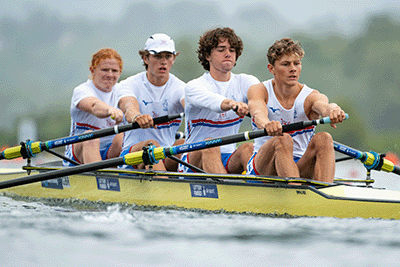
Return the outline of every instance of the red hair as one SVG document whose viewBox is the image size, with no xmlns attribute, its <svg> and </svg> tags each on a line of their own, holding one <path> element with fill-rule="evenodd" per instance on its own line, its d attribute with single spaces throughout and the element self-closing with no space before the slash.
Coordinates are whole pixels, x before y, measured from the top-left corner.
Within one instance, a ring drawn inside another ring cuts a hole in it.
<svg viewBox="0 0 400 267">
<path fill-rule="evenodd" d="M 123 66 L 123 62 L 121 57 L 114 49 L 108 48 L 105 48 L 101 49 L 92 56 L 91 66 L 89 67 L 95 69 L 97 65 L 99 65 L 101 61 L 105 60 L 106 59 L 116 59 L 118 63 L 120 68 L 120 72 L 122 72 Z"/>
</svg>

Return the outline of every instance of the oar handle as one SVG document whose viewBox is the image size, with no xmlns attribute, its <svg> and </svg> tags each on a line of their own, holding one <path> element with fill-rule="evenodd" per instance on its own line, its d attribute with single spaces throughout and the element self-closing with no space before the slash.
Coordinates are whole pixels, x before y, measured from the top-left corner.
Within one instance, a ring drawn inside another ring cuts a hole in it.
<svg viewBox="0 0 400 267">
<path fill-rule="evenodd" d="M 285 125 L 282 126 L 283 130 L 281 131 L 285 132 L 289 132 L 294 131 L 301 129 L 307 128 L 308 127 L 315 126 L 319 124 L 330 124 L 331 122 L 330 118 L 328 117 L 324 117 L 316 120 L 306 121 L 297 122 Z M 345 120 L 349 118 L 349 116 L 346 112 L 345 116 Z"/>
<path fill-rule="evenodd" d="M 181 114 L 172 115 L 168 115 L 155 118 L 153 118 L 154 125 L 155 124 L 161 124 L 177 119 L 182 118 L 184 117 L 184 113 L 179 113 Z M 131 130 L 140 128 L 139 124 L 136 122 L 131 123 L 126 125 L 117 126 L 119 127 L 115 130 L 115 126 L 114 128 L 108 128 L 109 131 L 110 130 L 114 130 L 113 134 L 119 133 Z M 107 129 L 103 129 L 103 130 L 99 130 L 99 132 L 105 130 L 107 130 Z"/>
<path fill-rule="evenodd" d="M 210 139 L 198 142 L 185 144 L 176 146 L 163 148 L 161 147 L 154 149 L 152 154 L 147 158 L 146 156 L 146 161 L 151 163 L 155 160 L 165 159 L 165 157 L 193 151 L 203 149 L 235 143 L 250 140 L 264 136 L 267 136 L 268 134 L 265 129 L 261 129 L 263 130 L 248 131 L 232 135 L 219 138 Z M 330 123 L 330 118 L 322 118 L 317 120 L 297 122 L 283 126 L 283 131 L 288 132 L 302 129 L 320 124 Z M 135 152 L 125 155 L 124 160 L 127 165 L 136 165 L 143 162 L 141 157 L 140 159 Z M 348 118 L 348 115 L 345 117 Z"/>
<path fill-rule="evenodd" d="M 55 140 L 45 142 L 45 146 L 50 149 L 57 147 L 85 141 L 103 137 L 120 133 L 127 131 L 136 129 L 140 128 L 139 124 L 136 122 L 130 123 L 125 125 L 121 125 L 103 129 L 98 130 L 74 136 L 71 136 Z M 154 124 L 160 124 L 168 122 L 176 119 L 181 118 L 185 115 L 182 113 L 174 115 L 167 115 L 155 118 L 153 118 Z"/>
<path fill-rule="evenodd" d="M 44 142 L 37 142 L 27 143 L 23 146 L 19 146 L 8 148 L 1 152 L 0 153 L 0 160 L 7 159 L 9 160 L 21 157 L 25 157 L 24 158 L 33 156 L 45 150 L 68 145 L 85 141 L 103 137 L 120 133 L 131 130 L 140 128 L 139 124 L 136 122 L 128 124 L 116 126 L 108 128 L 98 130 L 78 135 L 65 137 L 57 139 Z M 153 118 L 154 124 L 160 124 L 184 117 L 184 113 L 173 115 L 169 115 Z"/>
<path fill-rule="evenodd" d="M 251 131 L 246 132 L 214 139 L 207 140 L 195 143 L 169 147 L 157 147 L 151 150 L 153 151 L 151 155 L 142 151 L 137 151 L 118 158 L 109 159 L 102 161 L 70 167 L 38 174 L 0 182 L 0 189 L 27 184 L 61 177 L 71 175 L 92 171 L 104 168 L 114 167 L 120 165 L 126 164 L 131 165 L 136 165 L 145 162 L 151 162 L 151 160 L 159 160 L 171 155 L 218 146 L 252 139 L 267 135 L 268 135 L 264 128 L 263 130 Z M 327 123 L 325 119 L 314 120 L 309 122 L 297 123 L 294 125 L 287 125 L 284 129 L 298 130 L 306 126 Z"/>
</svg>

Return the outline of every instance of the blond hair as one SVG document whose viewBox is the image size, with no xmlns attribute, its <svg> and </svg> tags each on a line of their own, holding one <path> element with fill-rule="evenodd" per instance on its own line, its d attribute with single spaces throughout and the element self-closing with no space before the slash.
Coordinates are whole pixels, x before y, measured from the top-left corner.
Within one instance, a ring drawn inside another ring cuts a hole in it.
<svg viewBox="0 0 400 267">
<path fill-rule="evenodd" d="M 273 65 L 274 65 L 275 61 L 279 60 L 282 56 L 290 54 L 294 54 L 298 56 L 301 60 L 303 58 L 305 53 L 302 47 L 301 46 L 300 42 L 296 42 L 292 40 L 293 39 L 287 37 L 280 40 L 275 41 L 275 42 L 269 49 L 267 54 L 268 62 Z"/>
</svg>

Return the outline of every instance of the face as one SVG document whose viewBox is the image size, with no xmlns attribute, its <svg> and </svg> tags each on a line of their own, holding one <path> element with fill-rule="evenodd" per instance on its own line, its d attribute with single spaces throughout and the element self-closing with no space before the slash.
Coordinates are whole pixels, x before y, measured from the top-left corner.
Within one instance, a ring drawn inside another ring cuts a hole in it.
<svg viewBox="0 0 400 267">
<path fill-rule="evenodd" d="M 119 79 L 121 72 L 120 67 L 116 59 L 112 58 L 114 59 L 107 59 L 103 60 L 95 67 L 90 67 L 90 69 L 92 76 L 94 85 L 100 90 L 104 92 L 110 92 Z"/>
<path fill-rule="evenodd" d="M 236 62 L 236 50 L 229 43 L 228 39 L 224 39 L 226 40 L 221 40 L 216 48 L 212 49 L 211 53 L 206 59 L 209 61 L 210 65 L 210 72 L 214 71 L 225 72 L 223 73 L 229 72 L 232 70 Z"/>
<path fill-rule="evenodd" d="M 161 79 L 161 81 L 165 81 L 166 82 L 168 80 L 170 71 L 175 61 L 175 55 L 169 52 L 161 52 L 153 55 L 151 54 L 146 58 L 144 58 L 145 63 L 148 65 L 147 72 L 147 76 L 150 82 L 151 82 L 157 86 Z"/>
<path fill-rule="evenodd" d="M 297 85 L 301 73 L 302 67 L 301 58 L 295 54 L 283 55 L 279 60 L 276 60 L 274 65 L 268 63 L 268 68 L 270 72 L 274 75 L 274 78 L 277 82 L 289 85 Z"/>
</svg>

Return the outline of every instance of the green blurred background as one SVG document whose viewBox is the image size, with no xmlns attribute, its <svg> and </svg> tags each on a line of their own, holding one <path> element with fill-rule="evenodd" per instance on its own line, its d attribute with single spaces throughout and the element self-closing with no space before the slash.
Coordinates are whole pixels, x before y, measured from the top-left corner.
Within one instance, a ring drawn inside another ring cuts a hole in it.
<svg viewBox="0 0 400 267">
<path fill-rule="evenodd" d="M 332 1 L 349 12 L 328 14 L 324 13 L 306 17 L 298 6 L 287 6 L 288 14 L 273 6 L 279 3 L 265 1 L 261 3 L 250 1 L 229 10 L 218 1 L 195 2 L 185 1 L 124 1 L 119 13 L 111 12 L 113 3 L 99 1 L 91 5 L 90 12 L 79 10 L 79 1 L 72 1 L 67 15 L 44 1 L 0 1 L 0 26 L 0 146 L 13 146 L 24 140 L 18 140 L 18 125 L 23 120 L 32 119 L 38 128 L 36 139 L 43 141 L 68 136 L 70 124 L 70 101 L 74 87 L 85 81 L 89 75 L 88 67 L 92 54 L 102 47 L 112 47 L 120 53 L 124 61 L 124 70 L 120 80 L 143 70 L 138 53 L 149 35 L 159 32 L 167 33 L 175 40 L 177 49 L 180 53 L 171 72 L 187 82 L 205 72 L 197 61 L 196 51 L 198 38 L 204 31 L 219 26 L 231 26 L 243 40 L 245 49 L 234 70 L 235 73 L 250 73 L 263 81 L 272 77 L 266 69 L 266 51 L 275 40 L 288 36 L 300 41 L 306 53 L 303 63 L 301 82 L 326 94 L 332 101 L 337 103 L 350 115 L 350 119 L 335 129 L 328 126 L 319 126 L 318 131 L 329 131 L 335 140 L 361 150 L 390 151 L 400 154 L 399 140 L 400 86 L 400 12 L 395 1 L 382 1 L 390 4 L 386 8 L 358 13 L 357 6 L 346 4 L 354 1 Z M 298 9 L 299 18 L 287 19 Z M 302 25 L 296 21 L 304 16 L 307 20 Z M 356 1 L 361 5 L 368 5 L 368 1 Z M 88 9 L 88 1 L 80 1 Z M 242 128 L 250 127 L 247 120 Z M 110 4 L 110 16 L 107 15 L 107 8 Z"/>
</svg>

